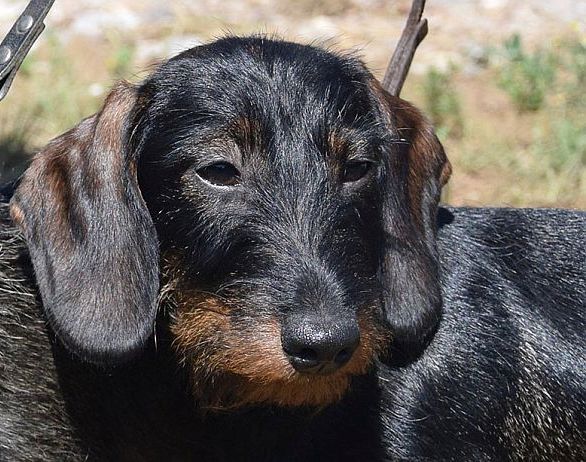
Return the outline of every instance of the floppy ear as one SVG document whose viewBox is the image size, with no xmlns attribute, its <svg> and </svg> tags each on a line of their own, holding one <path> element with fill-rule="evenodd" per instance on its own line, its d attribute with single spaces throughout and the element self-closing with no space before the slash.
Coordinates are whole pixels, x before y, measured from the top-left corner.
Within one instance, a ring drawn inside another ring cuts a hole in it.
<svg viewBox="0 0 586 462">
<path fill-rule="evenodd" d="M 156 299 L 158 291 L 158 243 L 153 223 L 138 187 L 135 154 L 128 149 L 136 97 L 135 87 L 122 83 L 111 92 L 99 113 L 83 121 L 70 131 L 54 140 L 37 155 L 23 177 L 11 201 L 11 215 L 25 235 L 46 315 L 58 338 L 71 351 L 88 361 L 101 364 L 112 364 L 130 359 L 140 351 L 152 333 L 157 308 Z"/>
<path fill-rule="evenodd" d="M 385 158 L 385 177 L 383 181 L 382 220 L 385 236 L 385 248 L 381 266 L 385 316 L 392 329 L 393 340 L 389 359 L 396 364 L 408 362 L 419 355 L 437 328 L 441 317 L 442 303 L 438 258 L 436 244 L 436 214 L 442 186 L 449 180 L 451 168 L 443 149 L 430 124 L 415 107 L 377 87 L 385 117 L 395 140 Z"/>
</svg>

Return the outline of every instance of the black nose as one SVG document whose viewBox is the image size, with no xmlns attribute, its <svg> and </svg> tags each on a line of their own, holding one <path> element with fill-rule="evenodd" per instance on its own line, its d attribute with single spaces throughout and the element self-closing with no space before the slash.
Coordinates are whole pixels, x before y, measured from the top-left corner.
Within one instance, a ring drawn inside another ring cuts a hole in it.
<svg viewBox="0 0 586 462">
<path fill-rule="evenodd" d="M 360 333 L 356 322 L 336 323 L 312 322 L 306 319 L 302 319 L 295 322 L 289 322 L 284 328 L 282 334 L 282 346 L 291 364 L 297 371 L 308 374 L 330 374 L 343 366 L 350 360 L 360 341 Z"/>
</svg>

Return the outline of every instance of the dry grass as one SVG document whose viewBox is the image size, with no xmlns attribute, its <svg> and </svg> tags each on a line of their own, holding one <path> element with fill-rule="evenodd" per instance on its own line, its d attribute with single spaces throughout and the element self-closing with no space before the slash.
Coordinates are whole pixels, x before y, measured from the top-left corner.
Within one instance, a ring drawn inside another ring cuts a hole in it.
<svg viewBox="0 0 586 462">
<path fill-rule="evenodd" d="M 549 88 L 542 109 L 519 113 L 517 103 L 498 86 L 499 68 L 495 63 L 476 75 L 467 75 L 461 72 L 451 76 L 449 90 L 458 95 L 464 122 L 463 133 L 452 136 L 440 126 L 438 130 L 454 167 L 454 174 L 444 196 L 446 202 L 459 205 L 485 205 L 586 208 L 586 122 L 584 115 L 585 104 L 583 70 L 574 70 L 571 60 L 586 60 L 586 49 L 573 37 L 558 42 L 555 52 L 558 57 L 558 78 Z M 416 78 L 410 81 L 403 96 L 414 101 L 421 107 L 425 108 L 426 79 Z"/>
</svg>

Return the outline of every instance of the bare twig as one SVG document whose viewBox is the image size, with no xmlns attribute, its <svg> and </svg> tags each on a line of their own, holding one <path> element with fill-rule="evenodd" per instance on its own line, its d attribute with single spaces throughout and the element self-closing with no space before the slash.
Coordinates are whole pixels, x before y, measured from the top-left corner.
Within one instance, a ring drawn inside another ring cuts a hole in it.
<svg viewBox="0 0 586 462">
<path fill-rule="evenodd" d="M 428 32 L 427 20 L 422 18 L 423 11 L 425 4 L 425 0 L 414 0 L 411 9 L 406 25 L 387 68 L 385 75 L 382 82 L 382 86 L 391 94 L 395 96 L 399 96 L 417 48 Z"/>
</svg>

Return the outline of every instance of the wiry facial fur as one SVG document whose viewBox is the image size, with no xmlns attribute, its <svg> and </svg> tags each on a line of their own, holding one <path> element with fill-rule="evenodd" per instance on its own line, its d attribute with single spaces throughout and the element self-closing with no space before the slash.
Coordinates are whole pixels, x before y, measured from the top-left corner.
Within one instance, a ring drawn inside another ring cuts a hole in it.
<svg viewBox="0 0 586 462">
<path fill-rule="evenodd" d="M 340 370 L 331 375 L 321 376 L 306 376 L 295 371 L 284 354 L 280 340 L 280 326 L 278 320 L 246 318 L 231 316 L 230 302 L 211 295 L 186 291 L 178 302 L 178 308 L 170 327 L 175 338 L 174 347 L 179 353 L 182 363 L 189 369 L 194 395 L 203 408 L 215 410 L 263 404 L 271 404 L 288 407 L 329 405 L 339 400 L 347 391 L 353 376 L 364 374 L 377 356 L 388 343 L 388 332 L 372 330 L 376 324 L 368 307 L 360 312 L 358 321 L 361 329 L 361 342 L 351 361 Z"/>
<path fill-rule="evenodd" d="M 197 396 L 228 403 L 267 402 L 288 405 L 326 405 L 340 398 L 347 389 L 351 376 L 365 372 L 393 337 L 393 360 L 399 362 L 417 356 L 440 322 L 441 304 L 434 253 L 433 224 L 428 214 L 436 208 L 441 182 L 446 180 L 447 159 L 429 125 L 414 108 L 387 95 L 357 59 L 330 55 L 318 49 L 255 38 L 244 40 L 226 39 L 179 55 L 158 71 L 137 90 L 146 108 L 138 119 L 133 149 L 142 152 L 138 178 L 159 234 L 164 259 L 179 260 L 181 288 L 177 289 L 178 309 L 172 325 L 182 360 L 191 365 Z M 360 319 L 362 342 L 355 361 L 331 377 L 304 377 L 291 372 L 279 341 L 284 325 L 299 316 L 312 316 L 318 312 L 337 320 Z M 242 174 L 239 186 L 214 188 L 198 177 L 199 169 L 217 160 L 232 163 Z M 344 184 L 341 180 L 348 162 L 365 159 L 373 165 L 369 174 L 355 184 Z M 411 132 L 398 134 L 406 123 L 415 127 Z M 228 317 L 216 313 L 217 302 Z M 202 305 L 199 294 L 209 294 Z M 228 84 L 238 81 L 238 91 Z"/>
</svg>

